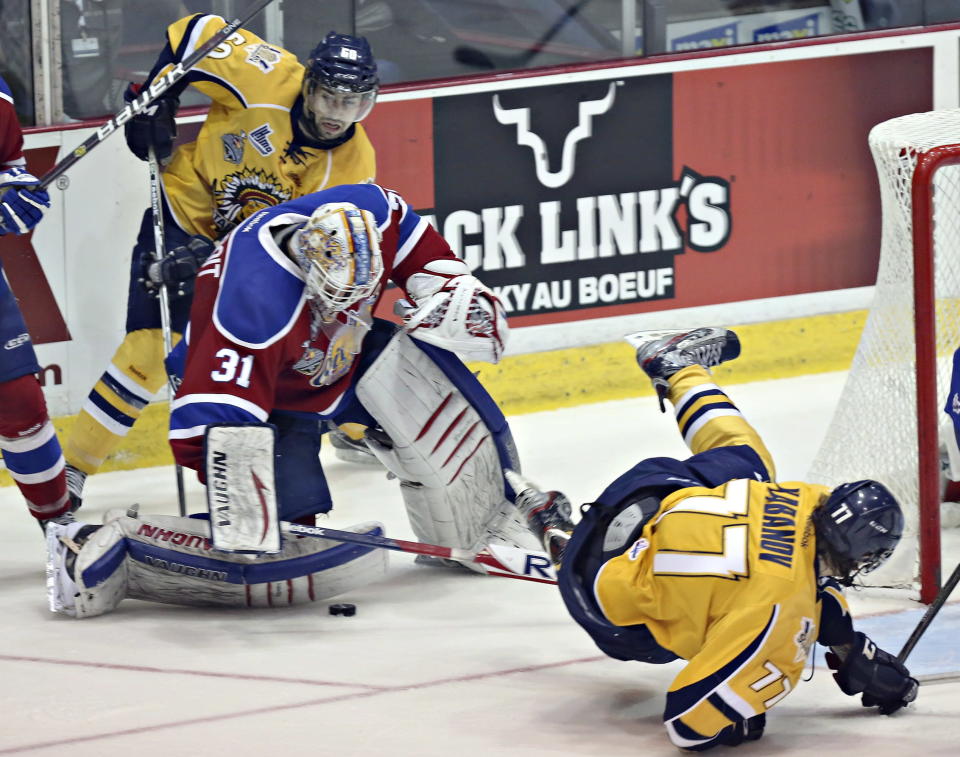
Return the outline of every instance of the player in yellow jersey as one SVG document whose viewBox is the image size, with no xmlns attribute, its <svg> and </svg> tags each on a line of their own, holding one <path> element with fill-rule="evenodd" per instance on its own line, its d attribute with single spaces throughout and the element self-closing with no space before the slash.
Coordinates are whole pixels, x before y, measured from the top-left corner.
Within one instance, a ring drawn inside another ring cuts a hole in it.
<svg viewBox="0 0 960 757">
<path fill-rule="evenodd" d="M 145 214 L 133 252 L 125 338 L 91 392 L 66 440 L 67 475 L 72 495 L 78 502 L 86 475 L 95 472 L 131 428 L 152 397 L 166 382 L 159 306 L 155 295 L 162 281 L 170 294 L 174 342 L 182 335 L 189 313 L 194 276 L 217 240 L 258 210 L 336 185 L 373 182 L 376 170 L 374 150 L 360 122 L 375 104 L 379 83 L 375 61 L 366 39 L 330 32 L 310 55 L 305 67 L 290 53 L 240 29 L 193 68 L 146 113 L 134 118 L 125 127 L 128 146 L 143 161 L 152 147 L 163 165 L 163 211 L 168 255 L 161 264 L 153 262 L 154 243 L 149 209 Z M 187 57 L 226 24 L 220 16 L 197 14 L 175 22 L 167 29 L 167 43 L 144 86 Z M 194 142 L 173 149 L 179 94 L 190 84 L 211 98 L 210 111 Z M 138 89 L 131 85 L 127 99 L 135 97 Z"/>
<path fill-rule="evenodd" d="M 640 332 L 627 338 L 638 348 L 637 361 L 653 381 L 661 400 L 672 402 L 679 428 L 693 455 L 684 461 L 666 457 L 645 459 L 610 484 L 594 503 L 587 505 L 568 542 L 562 532 L 571 530 L 562 495 L 515 484 L 517 503 L 546 536 L 555 557 L 560 558 L 559 587 L 569 612 L 608 656 L 660 664 L 680 658 L 688 662 L 668 689 L 664 720 L 671 741 L 680 748 L 695 751 L 761 738 L 767 711 L 796 687 L 814 641 L 832 648 L 826 656 L 841 689 L 888 715 L 914 700 L 919 685 L 900 662 L 855 631 L 840 585 L 850 585 L 858 573 L 873 570 L 891 554 L 902 534 L 903 516 L 895 497 L 877 481 L 856 481 L 833 489 L 803 482 L 776 482 L 772 458 L 759 436 L 705 369 L 739 356 L 739 340 L 731 330 L 703 328 L 687 332 Z"/>
</svg>

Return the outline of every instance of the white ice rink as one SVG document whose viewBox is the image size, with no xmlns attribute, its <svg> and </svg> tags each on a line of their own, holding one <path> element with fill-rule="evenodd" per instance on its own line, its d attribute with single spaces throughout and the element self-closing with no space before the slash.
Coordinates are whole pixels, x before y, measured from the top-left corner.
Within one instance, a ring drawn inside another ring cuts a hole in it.
<svg viewBox="0 0 960 757">
<path fill-rule="evenodd" d="M 415 565 L 411 555 L 393 553 L 387 580 L 338 599 L 358 605 L 356 617 L 330 617 L 326 602 L 311 606 L 269 610 L 200 610 L 125 600 L 113 614 L 83 621 L 52 615 L 46 607 L 42 537 L 14 488 L 4 488 L 0 573 L 0 754 L 149 757 L 324 755 L 475 756 L 584 755 L 676 755 L 660 722 L 666 688 L 681 663 L 653 666 L 605 659 L 566 614 L 554 587 Z M 741 755 L 960 755 L 960 683 L 951 678 L 922 685 L 916 704 L 892 717 L 882 717 L 840 691 L 821 667 L 771 711 L 763 740 L 738 748 Z M 660 415 L 655 399 L 649 397 L 511 418 L 526 474 L 544 487 L 564 490 L 574 502 L 589 501 L 611 480 L 645 455 L 687 455 L 670 415 Z M 730 387 L 729 394 L 763 435 L 778 464 L 780 480 L 804 477 L 841 388 L 842 375 L 827 374 Z M 323 457 L 336 505 L 328 524 L 335 528 L 370 519 L 383 520 L 389 535 L 412 539 L 396 485 L 377 469 L 339 462 L 325 451 Z M 143 511 L 176 514 L 174 476 L 171 467 L 95 476 L 88 481 L 82 516 L 97 523 L 106 509 L 140 502 Z M 918 605 L 901 597 L 858 591 L 850 598 L 855 612 L 878 643 L 895 654 L 920 617 Z M 960 605 L 948 605 L 913 654 L 921 675 L 960 673 L 960 661 L 951 641 L 960 637 Z M 191 511 L 202 509 L 201 490 L 188 474 Z"/>
</svg>

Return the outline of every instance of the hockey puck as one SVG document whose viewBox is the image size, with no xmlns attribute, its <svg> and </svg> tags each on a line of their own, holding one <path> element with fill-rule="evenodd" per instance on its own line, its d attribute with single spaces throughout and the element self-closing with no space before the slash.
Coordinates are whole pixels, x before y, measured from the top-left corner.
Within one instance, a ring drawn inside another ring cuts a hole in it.
<svg viewBox="0 0 960 757">
<path fill-rule="evenodd" d="M 356 613 L 356 605 L 347 603 L 339 603 L 329 605 L 329 612 L 331 615 L 346 616 L 354 616 Z"/>
</svg>

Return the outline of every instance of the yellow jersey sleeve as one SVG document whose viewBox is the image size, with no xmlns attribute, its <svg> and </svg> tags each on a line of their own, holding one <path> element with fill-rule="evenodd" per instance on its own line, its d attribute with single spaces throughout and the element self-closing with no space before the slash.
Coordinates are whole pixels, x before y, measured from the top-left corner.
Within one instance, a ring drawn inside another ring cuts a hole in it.
<svg viewBox="0 0 960 757">
<path fill-rule="evenodd" d="M 193 67 L 183 79 L 218 103 L 228 108 L 245 108 L 271 104 L 269 95 L 264 99 L 264 93 L 286 90 L 290 81 L 300 82 L 303 75 L 303 68 L 294 55 L 283 49 L 269 44 L 253 33 L 239 28 Z M 209 14 L 196 14 L 181 19 L 170 25 L 167 31 L 168 49 L 162 54 L 153 78 L 161 77 L 171 66 L 182 62 L 224 27 L 227 22 L 220 16 Z"/>
</svg>

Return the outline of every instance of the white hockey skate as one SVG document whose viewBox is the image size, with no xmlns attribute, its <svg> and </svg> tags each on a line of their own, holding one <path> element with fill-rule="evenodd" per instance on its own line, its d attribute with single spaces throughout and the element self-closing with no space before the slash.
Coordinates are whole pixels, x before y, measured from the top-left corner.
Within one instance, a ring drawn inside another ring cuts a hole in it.
<svg viewBox="0 0 960 757">
<path fill-rule="evenodd" d="M 740 353 L 739 337 L 731 330 L 713 327 L 703 327 L 691 330 L 641 331 L 624 336 L 626 341 L 636 348 L 636 358 L 639 365 L 650 378 L 661 402 L 661 409 L 664 409 L 663 401 L 669 387 L 668 379 L 682 368 L 694 365 L 710 368 L 738 357 Z"/>
</svg>

